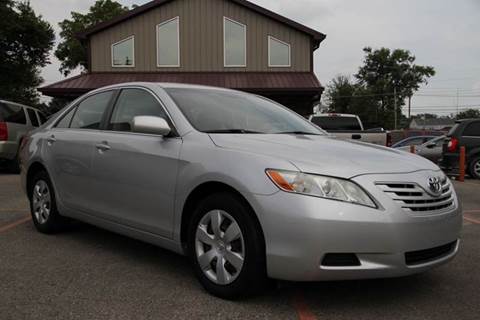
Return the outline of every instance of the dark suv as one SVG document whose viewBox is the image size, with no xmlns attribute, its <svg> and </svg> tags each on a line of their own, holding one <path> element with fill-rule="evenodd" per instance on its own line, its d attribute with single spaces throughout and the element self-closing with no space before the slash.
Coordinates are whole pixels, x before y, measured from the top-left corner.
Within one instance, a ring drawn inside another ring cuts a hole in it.
<svg viewBox="0 0 480 320">
<path fill-rule="evenodd" d="M 480 119 L 469 119 L 467 120 L 459 120 L 449 132 L 443 146 L 443 155 L 440 163 L 442 168 L 447 171 L 457 170 L 459 166 L 459 161 L 460 147 L 465 146 L 466 150 L 466 165 L 467 173 L 474 178 L 480 179 Z"/>
</svg>

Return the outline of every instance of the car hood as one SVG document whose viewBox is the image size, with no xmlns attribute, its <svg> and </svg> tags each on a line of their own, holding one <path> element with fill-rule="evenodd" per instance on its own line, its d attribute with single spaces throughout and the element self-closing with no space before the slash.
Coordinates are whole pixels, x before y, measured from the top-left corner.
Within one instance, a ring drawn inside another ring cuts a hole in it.
<svg viewBox="0 0 480 320">
<path fill-rule="evenodd" d="M 303 172 L 313 173 L 348 178 L 360 175 L 369 174 L 394 173 L 404 173 L 422 170 L 440 170 L 435 164 L 421 157 L 393 149 L 371 144 L 359 142 L 340 140 L 330 136 L 275 134 L 210 134 L 211 139 L 218 147 L 239 150 L 284 159 L 290 162 Z"/>
</svg>

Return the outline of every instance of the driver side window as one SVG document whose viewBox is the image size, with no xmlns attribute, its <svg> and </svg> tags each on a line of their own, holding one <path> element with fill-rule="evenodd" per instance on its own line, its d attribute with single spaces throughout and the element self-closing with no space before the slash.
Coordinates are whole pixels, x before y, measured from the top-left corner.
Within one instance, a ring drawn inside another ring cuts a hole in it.
<svg viewBox="0 0 480 320">
<path fill-rule="evenodd" d="M 167 119 L 165 112 L 159 103 L 150 92 L 140 89 L 123 89 L 119 96 L 108 126 L 109 130 L 116 131 L 131 132 L 132 130 L 133 118 L 137 116 L 155 116 Z"/>
</svg>

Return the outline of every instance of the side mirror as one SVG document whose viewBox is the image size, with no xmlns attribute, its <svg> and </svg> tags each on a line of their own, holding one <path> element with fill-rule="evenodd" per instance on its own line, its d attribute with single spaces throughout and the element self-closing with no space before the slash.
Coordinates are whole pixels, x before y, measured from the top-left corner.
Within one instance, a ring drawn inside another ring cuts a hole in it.
<svg viewBox="0 0 480 320">
<path fill-rule="evenodd" d="M 133 123 L 132 130 L 133 132 L 149 134 L 154 134 L 163 136 L 167 136 L 171 132 L 171 128 L 165 119 L 159 117 L 151 116 L 137 116 L 133 118 Z"/>
<path fill-rule="evenodd" d="M 425 146 L 430 149 L 431 149 L 435 147 L 437 145 L 434 143 L 430 143 Z"/>
</svg>

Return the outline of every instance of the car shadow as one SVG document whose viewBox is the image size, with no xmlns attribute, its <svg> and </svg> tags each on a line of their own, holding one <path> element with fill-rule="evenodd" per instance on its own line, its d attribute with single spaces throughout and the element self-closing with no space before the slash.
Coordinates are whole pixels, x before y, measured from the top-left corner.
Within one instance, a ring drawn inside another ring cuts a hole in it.
<svg viewBox="0 0 480 320">
<path fill-rule="evenodd" d="M 397 305 L 422 296 L 427 296 L 435 288 L 438 281 L 438 275 L 431 273 L 425 273 L 408 277 L 400 278 L 365 280 L 315 282 L 309 283 L 301 283 L 280 281 L 272 283 L 271 287 L 259 296 L 240 300 L 235 302 L 242 305 L 275 304 L 282 300 L 291 305 L 300 292 L 309 305 L 335 310 L 347 306 L 351 308 L 377 307 L 382 310 L 390 305 Z M 62 236 L 91 247 L 99 249 L 107 255 L 113 255 L 125 262 L 125 268 L 144 268 L 155 271 L 163 278 L 168 277 L 174 286 L 185 286 L 208 299 L 216 299 L 205 292 L 194 277 L 192 269 L 186 257 L 150 244 L 79 222 L 75 222 Z"/>
</svg>

